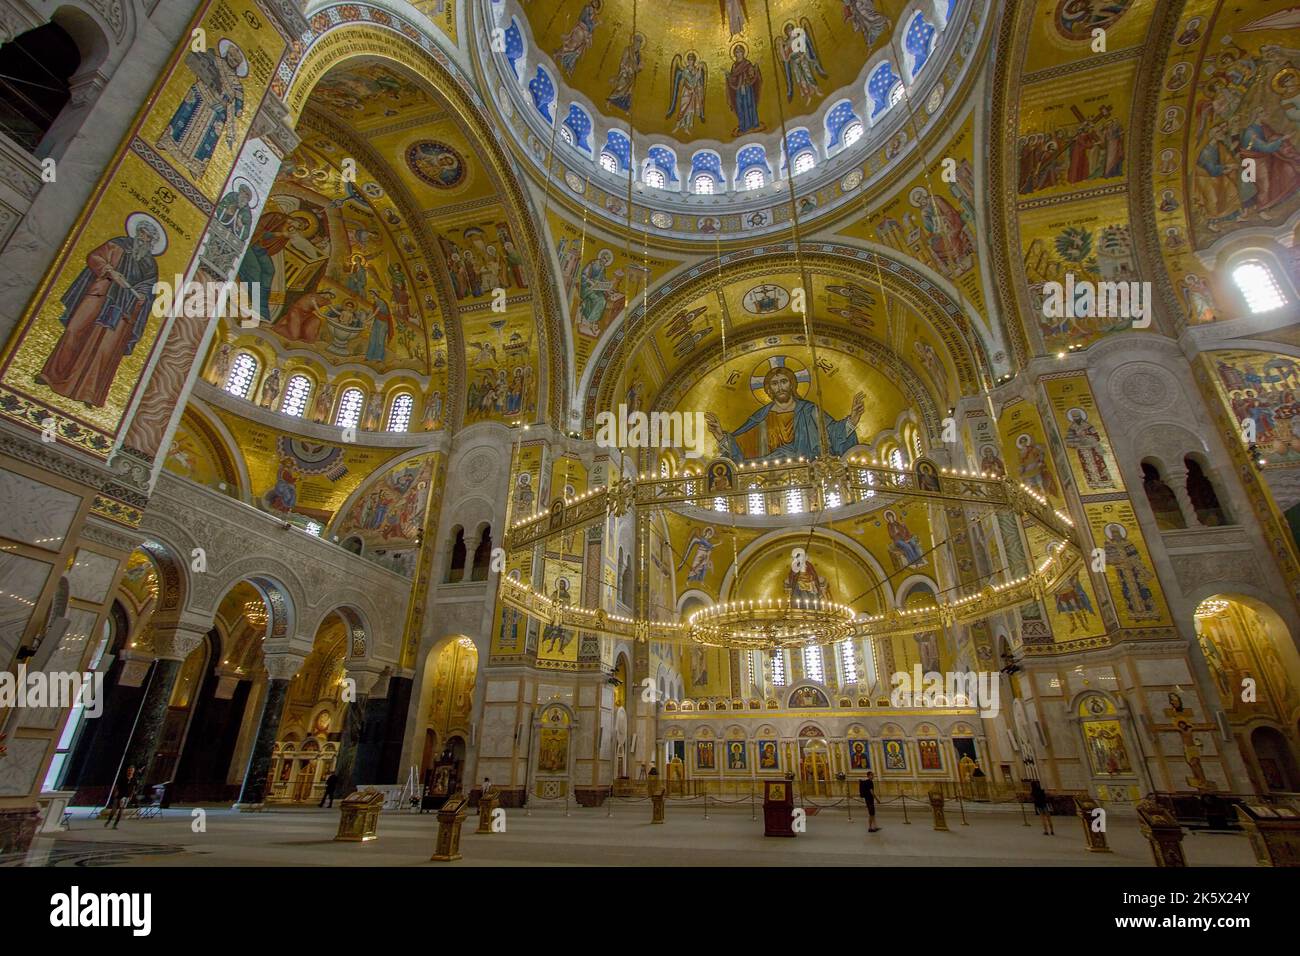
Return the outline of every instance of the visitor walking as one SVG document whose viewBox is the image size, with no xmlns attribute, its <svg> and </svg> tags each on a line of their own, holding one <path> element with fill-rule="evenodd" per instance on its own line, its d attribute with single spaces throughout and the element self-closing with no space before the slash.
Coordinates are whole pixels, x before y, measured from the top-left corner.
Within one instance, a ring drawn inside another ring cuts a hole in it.
<svg viewBox="0 0 1300 956">
<path fill-rule="evenodd" d="M 873 771 L 867 771 L 866 777 L 859 782 L 860 797 L 864 800 L 868 813 L 868 832 L 876 832 L 880 829 L 876 824 L 876 807 L 874 789 L 874 775 Z"/>
<path fill-rule="evenodd" d="M 1047 794 L 1038 780 L 1032 780 L 1031 785 L 1031 795 L 1034 805 L 1036 814 L 1040 817 L 1043 827 L 1043 835 L 1054 835 L 1054 829 L 1051 817 L 1051 809 Z"/>
<path fill-rule="evenodd" d="M 108 804 L 109 815 L 105 823 L 106 829 L 111 825 L 113 829 L 117 829 L 124 810 L 133 800 L 138 785 L 136 768 L 133 764 L 126 768 L 122 777 L 110 792 Z"/>
<path fill-rule="evenodd" d="M 336 792 L 338 781 L 338 776 L 336 772 L 331 772 L 327 777 L 325 783 L 325 790 L 319 805 L 321 807 L 326 807 L 328 800 L 328 807 L 332 808 L 333 802 Z"/>
</svg>

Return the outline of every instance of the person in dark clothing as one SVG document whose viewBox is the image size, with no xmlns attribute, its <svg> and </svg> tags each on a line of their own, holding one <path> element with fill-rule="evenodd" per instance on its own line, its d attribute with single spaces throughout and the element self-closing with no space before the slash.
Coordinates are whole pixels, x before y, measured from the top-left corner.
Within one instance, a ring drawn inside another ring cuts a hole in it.
<svg viewBox="0 0 1300 956">
<path fill-rule="evenodd" d="M 332 808 L 338 782 L 338 777 L 337 773 L 331 772 L 326 779 L 325 786 L 325 790 L 319 805 L 321 807 L 325 807 L 327 800 L 329 808 Z"/>
<path fill-rule="evenodd" d="M 126 768 L 122 777 L 110 793 L 108 807 L 110 812 L 105 824 L 106 829 L 111 825 L 113 829 L 117 829 L 124 810 L 134 798 L 138 784 L 136 767 L 132 765 Z"/>
<path fill-rule="evenodd" d="M 1054 835 L 1054 829 L 1051 817 L 1051 809 L 1047 794 L 1038 780 L 1032 780 L 1031 785 L 1031 795 L 1036 813 L 1042 821 L 1044 835 Z"/>
<path fill-rule="evenodd" d="M 876 832 L 880 829 L 876 824 L 875 812 L 876 808 L 874 789 L 874 775 L 873 771 L 867 771 L 865 778 L 859 781 L 859 787 L 860 797 L 864 800 L 868 813 L 868 832 Z"/>
</svg>

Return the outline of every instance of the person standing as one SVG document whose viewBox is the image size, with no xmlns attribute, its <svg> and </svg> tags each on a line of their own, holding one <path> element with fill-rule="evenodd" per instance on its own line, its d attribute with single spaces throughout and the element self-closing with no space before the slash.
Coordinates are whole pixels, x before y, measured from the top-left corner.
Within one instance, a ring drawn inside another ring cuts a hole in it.
<svg viewBox="0 0 1300 956">
<path fill-rule="evenodd" d="M 1031 795 L 1034 805 L 1036 814 L 1040 817 L 1043 827 L 1043 835 L 1054 835 L 1054 829 L 1051 817 L 1051 809 L 1047 794 L 1038 780 L 1032 780 L 1031 785 Z"/>
<path fill-rule="evenodd" d="M 112 829 L 117 829 L 124 810 L 133 799 L 138 783 L 136 779 L 137 773 L 134 765 L 130 765 L 125 770 L 123 776 L 110 793 L 108 804 L 110 812 L 105 824 L 106 829 L 111 823 Z"/>
<path fill-rule="evenodd" d="M 859 780 L 859 787 L 860 797 L 864 800 L 868 813 L 868 832 L 876 832 L 880 829 L 876 824 L 876 819 L 875 815 L 876 807 L 874 789 L 874 771 L 867 771 L 865 778 Z"/>
<path fill-rule="evenodd" d="M 326 807 L 328 800 L 328 807 L 332 808 L 338 782 L 338 777 L 337 773 L 332 771 L 327 777 L 325 783 L 325 790 L 319 805 L 321 807 Z"/>
</svg>

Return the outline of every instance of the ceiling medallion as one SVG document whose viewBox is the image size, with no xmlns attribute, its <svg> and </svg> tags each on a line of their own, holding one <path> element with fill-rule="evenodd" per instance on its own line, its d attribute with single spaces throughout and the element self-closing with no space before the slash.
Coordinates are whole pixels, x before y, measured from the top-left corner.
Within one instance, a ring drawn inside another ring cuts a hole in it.
<svg viewBox="0 0 1300 956">
<path fill-rule="evenodd" d="M 410 171 L 425 183 L 440 189 L 449 189 L 459 186 L 464 182 L 467 172 L 467 164 L 461 155 L 452 147 L 442 142 L 430 140 L 422 140 L 410 144 L 405 153 L 405 162 Z"/>
<path fill-rule="evenodd" d="M 946 89 L 942 82 L 937 82 L 929 95 L 926 104 L 927 113 L 931 115 L 937 112 L 943 101 Z"/>
<path fill-rule="evenodd" d="M 863 179 L 863 175 L 861 169 L 854 169 L 843 178 L 840 184 L 842 192 L 847 193 L 851 192 L 857 188 L 861 183 Z"/>
<path fill-rule="evenodd" d="M 570 189 L 574 192 L 580 195 L 585 194 L 585 184 L 582 178 L 572 171 L 568 171 L 565 176 L 565 180 Z"/>
<path fill-rule="evenodd" d="M 651 223 L 658 228 L 663 229 L 669 229 L 673 224 L 674 220 L 670 214 L 661 211 L 657 211 L 651 214 Z"/>
</svg>

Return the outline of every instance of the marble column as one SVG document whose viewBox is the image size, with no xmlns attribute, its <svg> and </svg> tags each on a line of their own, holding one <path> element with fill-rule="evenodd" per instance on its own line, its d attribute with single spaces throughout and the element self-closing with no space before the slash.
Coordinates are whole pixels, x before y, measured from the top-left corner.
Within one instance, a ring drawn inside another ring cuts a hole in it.
<svg viewBox="0 0 1300 956">
<path fill-rule="evenodd" d="M 359 749 L 365 728 L 365 714 L 370 695 L 380 680 L 381 673 L 368 670 L 361 666 L 347 668 L 347 677 L 354 682 L 355 696 L 345 709 L 338 757 L 335 764 L 335 772 L 338 777 L 335 793 L 339 797 L 345 797 L 353 792 Z"/>
<path fill-rule="evenodd" d="M 1167 473 L 1166 480 L 1176 499 L 1186 527 L 1190 529 L 1200 527 L 1201 525 L 1187 490 L 1188 471 L 1183 468 L 1170 468 Z"/>
<path fill-rule="evenodd" d="M 268 675 L 257 732 L 239 796 L 234 808 L 243 811 L 259 810 L 264 805 L 273 750 L 291 680 L 305 662 L 305 655 L 281 652 L 266 654 L 265 663 Z"/>
<path fill-rule="evenodd" d="M 146 642 L 156 658 L 143 699 L 140 705 L 121 767 L 137 767 L 137 775 L 147 783 L 165 781 L 150 781 L 149 773 L 158 748 L 174 686 L 184 660 L 203 640 L 210 627 L 210 621 L 183 618 L 177 621 L 152 625 Z M 115 781 L 122 775 L 120 769 Z"/>
</svg>

